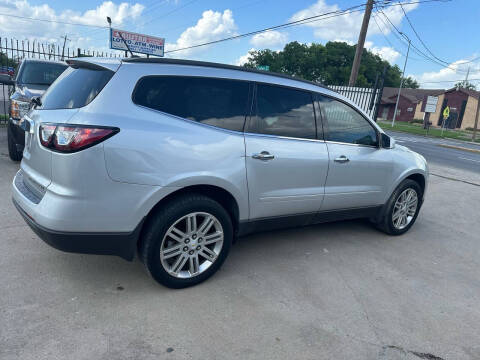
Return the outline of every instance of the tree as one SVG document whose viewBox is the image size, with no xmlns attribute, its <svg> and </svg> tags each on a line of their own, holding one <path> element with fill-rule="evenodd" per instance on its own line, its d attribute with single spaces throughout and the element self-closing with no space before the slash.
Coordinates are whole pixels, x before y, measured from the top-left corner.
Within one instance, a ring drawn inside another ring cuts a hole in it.
<svg viewBox="0 0 480 360">
<path fill-rule="evenodd" d="M 464 81 L 458 82 L 456 83 L 454 87 L 458 88 L 462 88 L 470 90 L 476 90 L 476 85 L 475 85 L 467 80 L 462 80 Z"/>
<path fill-rule="evenodd" d="M 403 87 L 406 88 L 416 89 L 419 88 L 419 85 L 417 81 L 411 77 L 408 77 L 404 79 L 404 82 Z"/>
<path fill-rule="evenodd" d="M 268 65 L 271 71 L 284 73 L 304 79 L 323 83 L 327 85 L 343 85 L 348 83 L 351 68 L 355 53 L 355 47 L 344 42 L 328 42 L 324 45 L 315 43 L 308 45 L 295 42 L 287 43 L 282 51 L 273 51 L 269 49 L 255 51 L 251 51 L 249 60 L 244 66 L 251 68 L 256 68 L 261 65 Z M 372 87 L 375 82 L 376 75 L 382 72 L 386 66 L 385 86 L 399 87 L 402 70 L 396 65 L 392 65 L 375 54 L 364 49 L 356 86 Z M 418 84 L 414 79 L 408 78 L 404 81 L 406 87 L 418 88 Z"/>
<path fill-rule="evenodd" d="M 10 67 L 14 69 L 16 69 L 16 68 L 18 64 L 18 60 L 15 60 L 8 57 L 4 52 L 0 52 L 0 66 L 3 67 Z"/>
</svg>

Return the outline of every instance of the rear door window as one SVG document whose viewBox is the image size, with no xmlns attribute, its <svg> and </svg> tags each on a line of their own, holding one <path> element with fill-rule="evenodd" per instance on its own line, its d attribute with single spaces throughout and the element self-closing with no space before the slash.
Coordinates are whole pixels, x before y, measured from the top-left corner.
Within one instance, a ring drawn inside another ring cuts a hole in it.
<svg viewBox="0 0 480 360">
<path fill-rule="evenodd" d="M 248 107 L 249 89 L 249 83 L 244 81 L 214 78 L 174 76 L 148 76 L 139 80 L 132 97 L 134 103 L 143 106 L 194 121 L 226 129 L 242 132 Z"/>
<path fill-rule="evenodd" d="M 39 109 L 70 109 L 83 107 L 88 104 L 94 99 L 113 76 L 114 72 L 110 70 L 103 70 L 80 68 L 76 68 L 68 67 L 48 89 L 42 97 L 41 101 L 42 105 Z"/>
<path fill-rule="evenodd" d="M 253 120 L 253 128 L 249 130 L 257 133 L 297 138 L 316 139 L 316 129 L 315 116 L 312 99 L 312 94 L 308 92 L 291 88 L 264 84 L 258 84 L 256 93 L 255 110 Z"/>
</svg>

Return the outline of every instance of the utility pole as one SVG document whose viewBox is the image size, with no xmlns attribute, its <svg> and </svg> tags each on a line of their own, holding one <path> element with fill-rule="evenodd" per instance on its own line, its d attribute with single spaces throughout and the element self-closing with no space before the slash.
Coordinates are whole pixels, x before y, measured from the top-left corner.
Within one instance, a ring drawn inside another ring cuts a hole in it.
<svg viewBox="0 0 480 360">
<path fill-rule="evenodd" d="M 64 52 L 67 39 L 69 41 L 71 40 L 67 38 L 67 34 L 65 34 L 65 36 L 60 38 L 64 39 L 63 47 L 62 50 L 62 54 L 61 59 L 63 62 L 64 58 Z"/>
<path fill-rule="evenodd" d="M 468 83 L 468 79 L 470 71 L 470 65 L 467 70 L 466 76 L 464 81 L 463 86 L 464 87 L 466 88 Z"/>
<path fill-rule="evenodd" d="M 364 46 L 365 40 L 372 11 L 374 0 L 368 0 L 366 6 L 362 24 L 356 48 L 355 55 L 349 80 L 349 86 L 355 86 L 358 75 L 360 64 Z"/>
<path fill-rule="evenodd" d="M 401 32 L 400 34 L 404 36 L 408 41 L 408 47 L 404 65 L 402 73 L 401 81 L 400 86 L 397 97 L 394 113 L 392 121 L 392 127 L 394 126 L 396 117 L 399 100 L 404 81 L 404 77 L 407 63 L 409 54 L 410 47 L 411 45 L 411 41 L 405 34 Z"/>
</svg>

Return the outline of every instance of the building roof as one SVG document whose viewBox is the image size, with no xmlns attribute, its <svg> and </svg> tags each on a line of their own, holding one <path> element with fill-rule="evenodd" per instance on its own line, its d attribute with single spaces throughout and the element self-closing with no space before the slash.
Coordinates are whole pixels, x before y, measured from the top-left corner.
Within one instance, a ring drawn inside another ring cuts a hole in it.
<svg viewBox="0 0 480 360">
<path fill-rule="evenodd" d="M 474 99 L 479 99 L 480 97 L 480 91 L 472 90 L 464 88 L 458 88 L 458 89 L 456 87 L 443 91 L 446 93 L 452 92 L 455 91 L 460 91 L 468 95 L 469 96 L 476 98 Z"/>
<path fill-rule="evenodd" d="M 444 93 L 450 93 L 456 91 L 460 91 L 476 99 L 480 99 L 480 91 L 472 90 L 464 88 L 457 88 L 455 87 L 447 90 L 443 89 L 414 89 L 404 88 L 401 92 L 401 96 L 407 99 L 413 103 L 418 103 L 424 100 L 425 96 L 437 96 Z M 396 102 L 396 98 L 398 94 L 398 88 L 389 87 L 385 87 L 383 91 L 381 104 L 393 104 Z"/>
<path fill-rule="evenodd" d="M 414 103 L 422 102 L 426 95 L 427 96 L 436 96 L 446 91 L 443 89 L 417 89 L 403 88 L 400 95 Z M 388 87 L 384 87 L 382 98 L 382 104 L 390 104 L 396 102 L 396 97 L 398 94 L 398 88 Z"/>
</svg>

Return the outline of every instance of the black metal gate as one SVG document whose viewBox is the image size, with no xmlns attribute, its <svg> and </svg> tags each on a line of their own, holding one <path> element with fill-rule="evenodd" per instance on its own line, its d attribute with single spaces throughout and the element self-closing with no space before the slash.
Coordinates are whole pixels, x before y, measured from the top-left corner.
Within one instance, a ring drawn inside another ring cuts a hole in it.
<svg viewBox="0 0 480 360">
<path fill-rule="evenodd" d="M 9 74 L 13 77 L 18 66 L 23 59 L 63 60 L 68 58 L 92 56 L 107 57 L 123 57 L 123 52 L 112 52 L 98 51 L 91 49 L 75 49 L 54 44 L 42 43 L 37 41 L 21 40 L 15 40 L 10 38 L 0 37 L 0 74 Z M 0 124 L 6 124 L 8 120 L 10 102 L 9 97 L 13 89 L 11 86 L 0 84 Z"/>
</svg>

